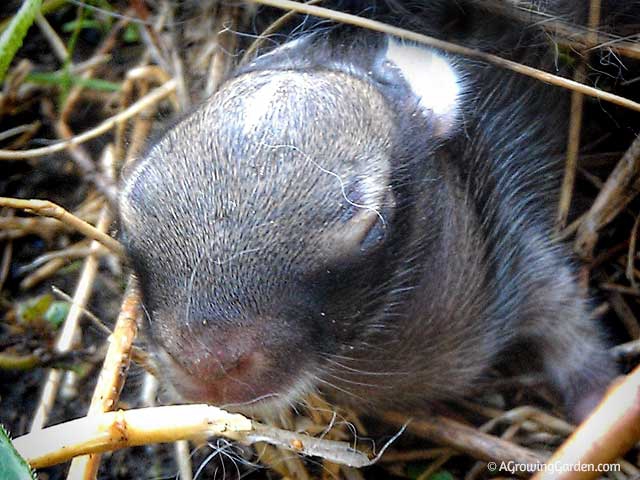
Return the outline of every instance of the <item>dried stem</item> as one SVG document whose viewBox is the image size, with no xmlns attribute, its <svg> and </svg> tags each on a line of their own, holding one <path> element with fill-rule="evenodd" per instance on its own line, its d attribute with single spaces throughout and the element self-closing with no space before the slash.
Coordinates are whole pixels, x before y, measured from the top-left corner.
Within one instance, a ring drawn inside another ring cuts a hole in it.
<svg viewBox="0 0 640 480">
<path fill-rule="evenodd" d="M 94 256 L 90 256 L 86 259 L 73 299 L 73 303 L 65 321 L 56 343 L 56 351 L 62 353 L 68 352 L 73 348 L 77 336 L 79 321 L 82 314 L 82 307 L 86 305 L 91 294 L 95 277 L 98 267 L 98 261 Z M 38 435 L 38 431 L 43 428 L 47 421 L 51 409 L 55 400 L 62 376 L 62 372 L 57 369 L 52 369 L 47 377 L 31 426 L 32 435 Z M 111 220 L 108 210 L 104 208 L 98 226 L 98 231 L 107 229 Z"/>
<path fill-rule="evenodd" d="M 43 216 L 57 219 L 87 237 L 97 241 L 119 256 L 124 256 L 124 249 L 118 241 L 57 205 L 49 201 L 34 199 L 30 200 L 0 197 L 0 206 L 21 209 Z"/>
<path fill-rule="evenodd" d="M 442 50 L 487 62 L 500 67 L 537 79 L 546 83 L 580 92 L 585 95 L 616 104 L 640 112 L 640 103 L 583 84 L 572 80 L 561 77 L 491 54 L 397 27 L 392 26 L 381 22 L 334 10 L 287 0 L 251 0 L 256 3 L 315 16 L 378 31 L 427 45 Z"/>
<path fill-rule="evenodd" d="M 151 92 L 133 104 L 125 110 L 107 119 L 95 127 L 70 139 L 54 143 L 46 147 L 37 148 L 23 151 L 0 150 L 0 160 L 14 160 L 34 158 L 52 154 L 83 143 L 99 136 L 107 132 L 119 123 L 127 120 L 143 111 L 150 106 L 156 103 L 175 92 L 176 84 L 174 80 L 169 80 L 164 84 Z"/>
<path fill-rule="evenodd" d="M 605 398 L 591 415 L 567 440 L 554 454 L 548 461 L 548 465 L 598 465 L 609 464 L 624 454 L 640 440 L 640 367 L 637 367 L 634 371 L 611 388 Z M 571 471 L 563 472 L 551 469 L 541 471 L 534 476 L 532 480 L 567 480 L 590 479 L 599 477 L 601 473 L 597 471 Z"/>
<path fill-rule="evenodd" d="M 109 339 L 109 346 L 99 378 L 89 408 L 88 415 L 93 415 L 112 410 L 117 403 L 127 372 L 131 356 L 132 343 L 137 333 L 137 326 L 136 322 L 139 312 L 140 302 L 134 279 L 130 278 L 129 285 L 125 294 L 121 310 L 112 334 Z M 72 479 L 94 479 L 97 472 L 101 455 L 93 454 L 87 456 L 77 457 L 72 461 L 67 478 Z"/>
<path fill-rule="evenodd" d="M 567 154 L 564 176 L 560 196 L 556 229 L 559 231 L 565 228 L 569 214 L 575 181 L 580 147 L 580 136 L 582 129 L 584 97 L 582 93 L 573 90 L 571 97 L 570 121 L 567 145 Z M 591 0 L 589 14 L 589 30 L 593 37 L 597 37 L 597 32 L 600 22 L 600 11 L 601 9 L 600 0 Z M 586 79 L 586 70 L 589 57 L 588 52 L 583 52 L 583 56 L 574 74 L 574 80 L 583 84 Z"/>
<path fill-rule="evenodd" d="M 638 136 L 631 145 L 608 178 L 589 211 L 585 216 L 578 230 L 574 247 L 577 253 L 584 258 L 590 259 L 598 239 L 598 232 L 616 217 L 640 191 L 640 136 Z"/>
<path fill-rule="evenodd" d="M 466 453 L 477 459 L 488 461 L 505 462 L 513 461 L 525 465 L 531 465 L 544 462 L 546 455 L 519 446 L 494 436 L 486 434 L 474 428 L 444 417 L 435 417 L 426 419 L 412 419 L 406 428 L 413 433 L 440 445 L 449 446 L 461 452 Z M 408 420 L 406 415 L 394 412 L 388 412 L 383 415 L 383 419 L 397 425 L 403 424 Z"/>
</svg>

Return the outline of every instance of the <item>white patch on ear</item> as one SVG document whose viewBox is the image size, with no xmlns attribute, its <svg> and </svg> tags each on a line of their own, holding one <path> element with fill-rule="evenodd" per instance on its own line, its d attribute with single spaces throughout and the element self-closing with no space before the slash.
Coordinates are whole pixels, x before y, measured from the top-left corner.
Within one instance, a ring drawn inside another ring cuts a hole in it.
<svg viewBox="0 0 640 480">
<path fill-rule="evenodd" d="M 420 107 L 426 112 L 436 116 L 437 120 L 436 133 L 440 135 L 445 135 L 454 127 L 459 108 L 459 97 L 461 90 L 459 78 L 448 59 L 440 54 L 426 47 L 401 41 L 393 37 L 388 37 L 387 49 L 385 59 L 397 67 L 413 92 L 419 100 Z"/>
</svg>

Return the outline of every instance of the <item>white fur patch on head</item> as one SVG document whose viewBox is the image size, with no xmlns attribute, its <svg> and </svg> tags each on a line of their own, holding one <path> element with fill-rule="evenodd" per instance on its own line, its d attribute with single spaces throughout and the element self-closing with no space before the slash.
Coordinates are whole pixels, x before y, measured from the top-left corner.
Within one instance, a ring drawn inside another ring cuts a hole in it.
<svg viewBox="0 0 640 480">
<path fill-rule="evenodd" d="M 284 71 L 274 75 L 270 75 L 269 81 L 258 89 L 245 96 L 242 101 L 243 105 L 242 117 L 243 121 L 243 131 L 246 135 L 252 133 L 258 126 L 262 124 L 284 99 L 291 96 L 293 92 L 302 95 L 305 90 L 313 86 L 306 78 L 307 77 L 296 72 Z"/>
<path fill-rule="evenodd" d="M 426 47 L 401 41 L 393 37 L 388 37 L 387 50 L 385 56 L 386 60 L 397 67 L 412 91 L 417 96 L 421 109 L 436 116 L 438 120 L 436 132 L 440 134 L 445 134 L 454 126 L 458 111 L 459 97 L 461 90 L 460 79 L 447 58 Z"/>
<path fill-rule="evenodd" d="M 278 91 L 282 89 L 283 85 L 281 79 L 277 79 L 281 81 L 271 81 L 262 87 L 244 101 L 244 107 L 243 117 L 244 123 L 243 130 L 245 134 L 249 134 L 262 122 L 264 117 L 271 111 L 278 98 Z"/>
</svg>

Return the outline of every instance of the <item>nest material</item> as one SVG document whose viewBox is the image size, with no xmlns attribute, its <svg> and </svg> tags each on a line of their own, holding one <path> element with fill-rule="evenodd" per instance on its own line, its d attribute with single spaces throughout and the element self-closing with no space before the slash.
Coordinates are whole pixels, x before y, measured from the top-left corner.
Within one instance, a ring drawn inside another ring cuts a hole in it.
<svg viewBox="0 0 640 480">
<path fill-rule="evenodd" d="M 0 332 L 0 378 L 3 412 L 0 419 L 15 436 L 95 412 L 154 405 L 153 382 L 138 365 L 146 365 L 144 351 L 131 344 L 135 334 L 136 298 L 130 290 L 120 308 L 127 274 L 121 263 L 120 245 L 104 238 L 111 233 L 117 177 L 122 165 L 140 153 L 150 136 L 174 114 L 186 110 L 216 90 L 226 74 L 290 21 L 293 15 L 250 5 L 204 2 L 159 2 L 152 7 L 135 0 L 105 10 L 95 7 L 44 1 L 43 14 L 32 26 L 4 82 L 0 103 L 1 190 L 4 197 L 47 199 L 60 206 L 3 200 L 0 221 L 0 282 L 5 319 Z M 638 310 L 640 271 L 636 268 L 640 145 L 634 134 L 638 119 L 640 43 L 620 32 L 580 28 L 531 10 L 536 6 L 522 1 L 517 6 L 487 0 L 487 6 L 519 23 L 544 22 L 544 27 L 576 66 L 573 81 L 601 87 L 584 89 L 573 95 L 565 180 L 557 219 L 558 237 L 574 243 L 581 260 L 581 282 L 592 289 L 598 315 L 619 344 L 612 349 L 624 368 L 631 371 L 640 357 Z M 151 478 L 200 471 L 202 475 L 249 473 L 256 479 L 278 474 L 298 478 L 373 478 L 391 475 L 414 478 L 489 478 L 488 462 L 505 460 L 527 465 L 545 460 L 572 430 L 538 386 L 536 377 L 510 379 L 504 389 L 477 402 L 462 404 L 456 420 L 440 417 L 410 424 L 414 437 L 394 444 L 373 468 L 359 470 L 336 463 L 345 457 L 307 461 L 291 451 L 306 451 L 305 437 L 287 437 L 286 445 L 257 444 L 255 452 L 223 440 L 194 449 L 194 444 L 154 445 L 143 452 L 129 449 L 104 456 L 102 463 L 78 459 L 71 468 L 72 475 L 99 469 L 99 478 Z M 406 419 L 393 413 L 370 412 L 384 421 L 368 421 L 366 426 L 352 413 L 336 410 L 315 397 L 304 412 L 283 415 L 275 422 L 288 431 L 302 430 L 325 439 L 369 445 L 361 439 L 391 432 Z M 622 470 L 606 477 L 626 480 L 640 476 L 639 453 L 636 448 L 618 460 Z M 64 326 L 57 332 L 47 315 L 55 302 L 46 296 L 54 285 L 54 294 L 70 307 Z M 51 478 L 66 478 L 64 466 L 46 469 Z M 478 59 L 501 62 L 480 52 L 461 51 Z M 612 421 L 599 436 L 619 434 Z M 135 361 L 120 397 L 129 358 Z M 502 65 L 534 76 L 539 74 L 520 66 Z M 96 314 L 91 321 L 82 320 L 84 308 Z M 617 106 L 593 101 L 589 95 L 613 101 Z M 106 336 L 115 329 L 108 352 Z M 178 437 L 166 437 L 148 439 L 149 443 Z M 599 25 L 595 13 L 588 22 Z M 570 206 L 579 213 L 572 220 Z M 30 216 L 23 208 L 43 216 Z M 269 33 L 254 40 L 253 34 Z"/>
</svg>

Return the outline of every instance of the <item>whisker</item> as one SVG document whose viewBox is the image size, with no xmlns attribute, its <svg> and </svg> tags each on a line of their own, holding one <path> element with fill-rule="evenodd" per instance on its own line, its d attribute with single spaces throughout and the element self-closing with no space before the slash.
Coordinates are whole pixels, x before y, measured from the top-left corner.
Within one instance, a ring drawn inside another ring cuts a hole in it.
<svg viewBox="0 0 640 480">
<path fill-rule="evenodd" d="M 345 379 L 337 375 L 329 373 L 330 372 L 325 372 L 325 376 L 326 375 L 340 382 L 349 384 L 354 385 L 373 388 L 380 389 L 389 389 L 393 387 L 389 385 L 384 385 L 374 384 Z"/>
<path fill-rule="evenodd" d="M 326 380 L 323 379 L 317 376 L 312 377 L 318 382 L 326 385 L 351 397 L 361 401 L 366 402 L 366 400 L 360 396 L 349 391 L 339 387 Z"/>
<path fill-rule="evenodd" d="M 344 370 L 364 375 L 375 376 L 386 376 L 405 375 L 409 372 L 375 372 L 357 369 L 343 364 L 330 358 L 329 355 L 322 355 L 322 358 L 326 361 Z"/>
</svg>

